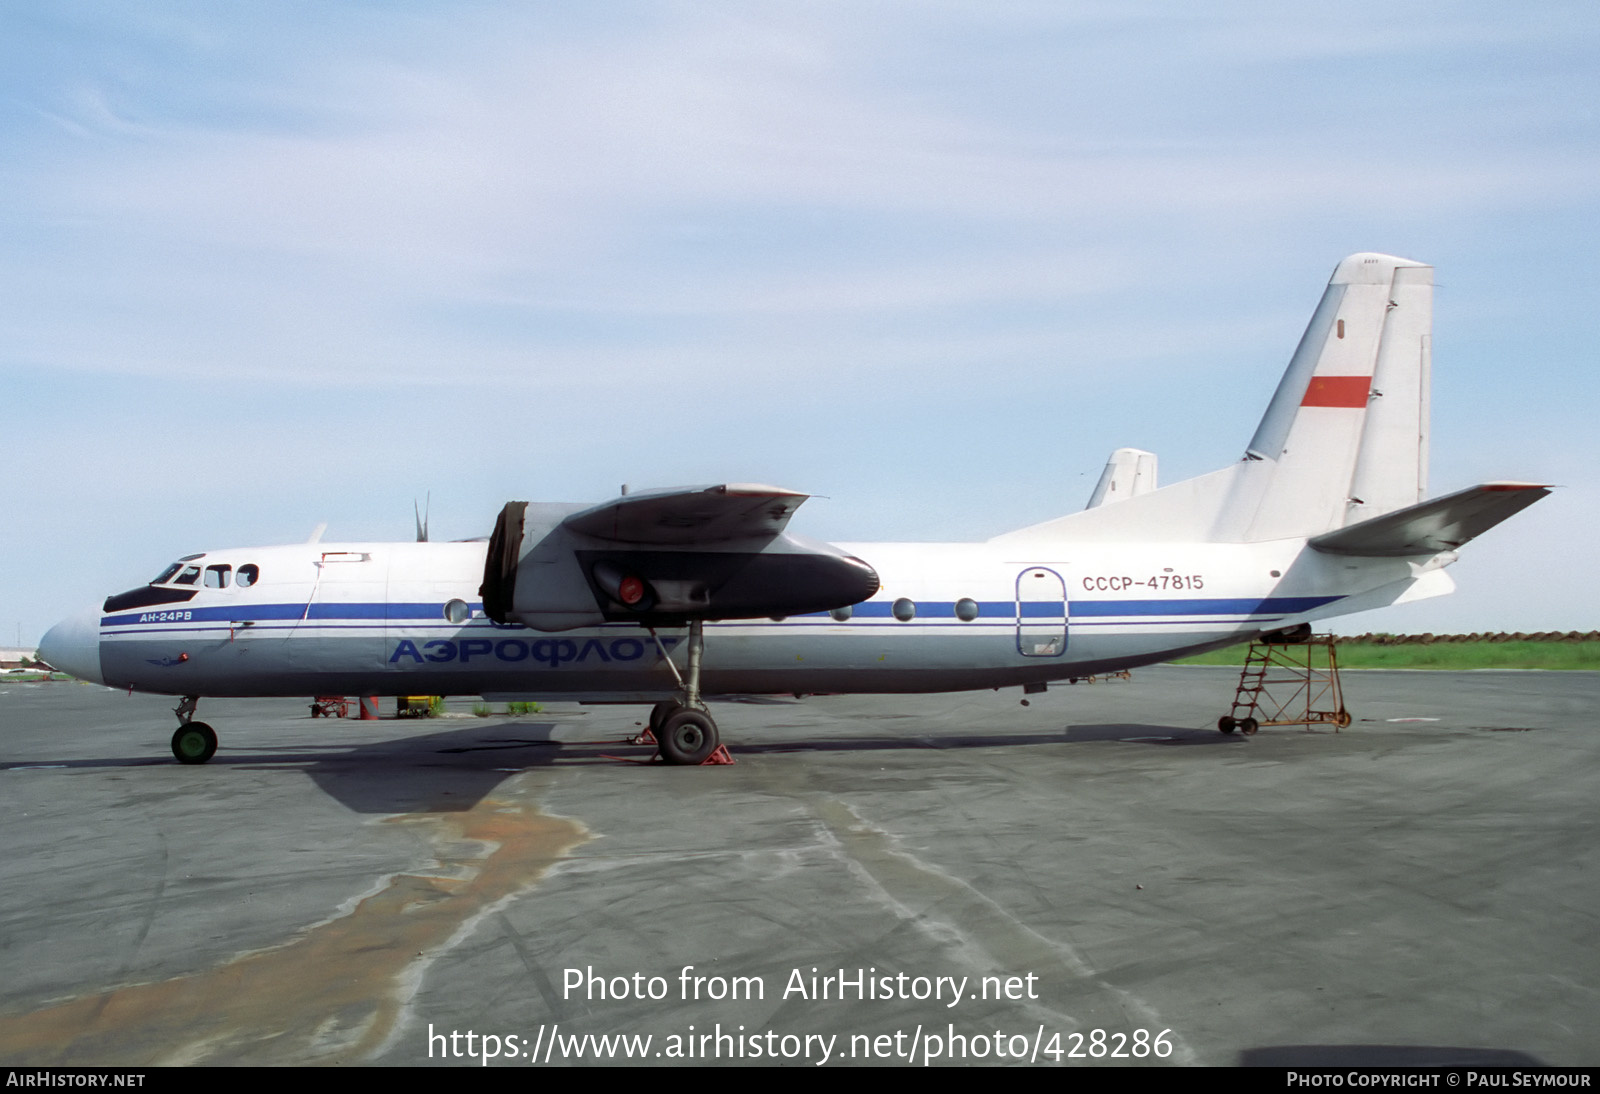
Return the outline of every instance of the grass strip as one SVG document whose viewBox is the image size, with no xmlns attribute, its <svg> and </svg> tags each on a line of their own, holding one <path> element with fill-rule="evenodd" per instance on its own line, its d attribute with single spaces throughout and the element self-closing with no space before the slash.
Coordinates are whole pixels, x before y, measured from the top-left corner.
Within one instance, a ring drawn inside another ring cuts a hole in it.
<svg viewBox="0 0 1600 1094">
<path fill-rule="evenodd" d="M 1450 642 L 1387 644 L 1343 640 L 1336 646 L 1340 668 L 1391 668 L 1452 670 L 1497 669 L 1600 670 L 1600 641 L 1558 641 Z M 1248 643 L 1173 662 L 1179 664 L 1234 666 L 1244 664 Z"/>
</svg>

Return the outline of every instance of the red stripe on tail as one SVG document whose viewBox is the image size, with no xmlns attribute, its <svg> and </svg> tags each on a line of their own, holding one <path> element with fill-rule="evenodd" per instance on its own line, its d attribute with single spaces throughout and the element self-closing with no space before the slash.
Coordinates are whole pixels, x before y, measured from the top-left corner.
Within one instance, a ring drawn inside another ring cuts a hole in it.
<svg viewBox="0 0 1600 1094">
<path fill-rule="evenodd" d="M 1362 408 L 1367 406 L 1371 378 L 1366 376 L 1316 376 L 1311 379 L 1301 406 L 1308 407 Z"/>
</svg>

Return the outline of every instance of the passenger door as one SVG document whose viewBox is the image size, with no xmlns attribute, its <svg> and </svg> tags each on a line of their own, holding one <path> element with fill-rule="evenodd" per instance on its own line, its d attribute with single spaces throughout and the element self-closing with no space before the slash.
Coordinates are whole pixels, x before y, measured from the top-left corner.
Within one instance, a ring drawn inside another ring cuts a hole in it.
<svg viewBox="0 0 1600 1094">
<path fill-rule="evenodd" d="M 1045 567 L 1031 567 L 1022 571 L 1016 579 L 1017 643 L 1018 652 L 1024 657 L 1059 657 L 1065 653 L 1067 645 L 1067 606 L 1065 582 L 1055 570 Z"/>
</svg>

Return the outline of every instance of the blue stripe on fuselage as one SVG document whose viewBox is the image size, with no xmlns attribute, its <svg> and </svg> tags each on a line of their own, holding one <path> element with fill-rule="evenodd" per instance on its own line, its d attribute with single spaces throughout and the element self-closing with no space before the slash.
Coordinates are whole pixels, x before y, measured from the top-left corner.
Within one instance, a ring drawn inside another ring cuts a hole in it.
<svg viewBox="0 0 1600 1094">
<path fill-rule="evenodd" d="M 243 604 L 139 610 L 102 617 L 101 626 L 145 625 L 153 623 L 228 622 L 287 620 L 297 621 L 348 620 L 435 620 L 443 618 L 444 603 L 331 602 L 311 604 L 308 612 L 306 604 Z M 471 604 L 469 610 L 481 610 L 481 604 Z"/>
<path fill-rule="evenodd" d="M 1137 600 L 1069 600 L 1066 604 L 1072 617 L 1244 615 L 1290 615 L 1311 610 L 1341 598 L 1337 596 L 1314 597 L 1220 598 L 1200 598 Z M 979 603 L 978 619 L 1017 619 L 1019 603 L 1009 601 Z M 1022 618 L 1054 617 L 1061 614 L 1061 600 L 1025 601 L 1020 604 Z M 853 616 L 863 618 L 892 618 L 892 602 L 875 601 L 854 605 Z M 922 619 L 954 614 L 956 602 L 923 602 L 916 602 L 917 618 Z"/>
<path fill-rule="evenodd" d="M 123 627 L 204 622 L 232 623 L 278 621 L 330 622 L 348 620 L 417 621 L 442 619 L 443 603 L 346 602 L 302 604 L 243 604 L 139 610 L 102 617 L 102 627 Z M 1066 602 L 1072 619 L 1147 617 L 1288 616 L 1315 609 L 1342 598 L 1335 596 L 1304 597 L 1077 600 Z M 1019 612 L 1026 619 L 1054 618 L 1061 615 L 1061 601 L 981 602 L 977 618 L 991 621 L 1016 620 Z M 856 604 L 851 611 L 855 619 L 892 619 L 892 602 L 876 601 Z M 954 615 L 956 602 L 917 602 L 917 618 L 924 622 Z M 812 613 L 801 618 L 827 618 L 827 613 Z"/>
</svg>

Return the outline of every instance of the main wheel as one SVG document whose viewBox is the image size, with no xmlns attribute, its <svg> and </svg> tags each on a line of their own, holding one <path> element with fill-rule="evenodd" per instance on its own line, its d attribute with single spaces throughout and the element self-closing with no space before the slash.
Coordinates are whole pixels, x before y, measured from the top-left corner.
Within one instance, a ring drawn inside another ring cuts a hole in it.
<svg viewBox="0 0 1600 1094">
<path fill-rule="evenodd" d="M 1225 715 L 1218 719 L 1217 727 L 1222 733 L 1229 734 L 1233 733 L 1237 727 L 1237 722 L 1231 715 Z"/>
<path fill-rule="evenodd" d="M 216 753 L 218 743 L 216 734 L 207 723 L 192 721 L 178 727 L 171 740 L 171 749 L 178 761 L 184 764 L 204 764 Z"/>
<path fill-rule="evenodd" d="M 1239 720 L 1237 724 L 1240 732 L 1244 735 L 1248 736 L 1256 734 L 1259 728 L 1259 723 L 1254 717 L 1247 717 Z"/>
<path fill-rule="evenodd" d="M 681 709 L 666 719 L 656 732 L 659 753 L 666 763 L 678 765 L 698 765 L 704 762 L 718 746 L 719 738 L 716 725 L 709 715 L 692 709 Z"/>
<path fill-rule="evenodd" d="M 659 735 L 663 725 L 670 716 L 684 708 L 678 702 L 671 700 L 656 703 L 652 708 L 647 723 L 649 729 L 652 734 Z"/>
</svg>

